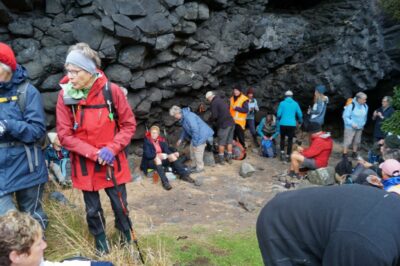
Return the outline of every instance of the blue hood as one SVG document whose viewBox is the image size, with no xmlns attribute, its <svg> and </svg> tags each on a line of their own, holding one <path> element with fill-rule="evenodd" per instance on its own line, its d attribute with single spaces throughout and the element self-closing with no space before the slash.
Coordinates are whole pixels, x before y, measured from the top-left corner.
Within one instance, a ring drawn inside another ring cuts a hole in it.
<svg viewBox="0 0 400 266">
<path fill-rule="evenodd" d="M 16 85 L 20 84 L 25 81 L 28 77 L 28 74 L 25 68 L 22 66 L 18 64 L 16 69 L 13 74 L 12 79 L 8 82 L 0 82 L 0 89 L 9 90 L 11 90 Z"/>
</svg>

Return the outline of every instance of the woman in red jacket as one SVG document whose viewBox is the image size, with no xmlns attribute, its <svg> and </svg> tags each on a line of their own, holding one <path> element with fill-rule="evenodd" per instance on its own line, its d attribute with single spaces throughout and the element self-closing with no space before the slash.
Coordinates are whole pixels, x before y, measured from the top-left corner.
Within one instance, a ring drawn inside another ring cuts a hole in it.
<svg viewBox="0 0 400 266">
<path fill-rule="evenodd" d="M 74 187 L 82 190 L 86 207 L 86 216 L 90 232 L 94 235 L 96 248 L 99 253 L 107 253 L 109 249 L 105 233 L 105 221 L 98 191 L 104 189 L 110 199 L 115 218 L 115 225 L 126 242 L 131 242 L 129 227 L 128 214 L 125 215 L 117 192 L 121 192 L 123 204 L 127 206 L 126 184 L 132 179 L 124 149 L 129 143 L 136 130 L 136 122 L 132 111 L 123 93 L 116 84 L 111 84 L 103 72 L 99 70 L 100 60 L 97 53 L 84 43 L 79 43 L 69 48 L 65 64 L 66 76 L 60 81 L 62 89 L 59 94 L 56 111 L 57 117 L 57 131 L 62 146 L 69 150 L 72 168 L 72 181 Z M 115 176 L 117 188 L 113 185 L 112 178 L 106 174 Z"/>
</svg>

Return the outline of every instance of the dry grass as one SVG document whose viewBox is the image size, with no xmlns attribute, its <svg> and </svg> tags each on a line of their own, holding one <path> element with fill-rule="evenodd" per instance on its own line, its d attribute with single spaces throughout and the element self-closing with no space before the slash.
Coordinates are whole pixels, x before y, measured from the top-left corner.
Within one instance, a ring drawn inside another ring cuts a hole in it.
<svg viewBox="0 0 400 266">
<path fill-rule="evenodd" d="M 95 260 L 112 261 L 116 266 L 129 265 L 141 265 L 136 247 L 134 244 L 125 247 L 121 246 L 119 236 L 115 229 L 110 225 L 105 227 L 108 229 L 106 233 L 109 238 L 111 248 L 111 252 L 107 255 L 100 257 L 97 256 L 94 248 L 94 240 L 88 230 L 85 215 L 85 210 L 81 207 L 73 207 L 60 204 L 48 199 L 45 204 L 46 211 L 49 216 L 50 222 L 49 227 L 46 232 L 46 237 L 48 244 L 45 256 L 47 260 L 56 261 L 61 261 L 68 258 L 75 257 L 83 257 Z M 147 265 L 157 266 L 172 265 L 163 243 L 160 238 L 156 243 L 147 241 L 146 238 L 139 239 L 139 244 L 143 253 Z"/>
</svg>

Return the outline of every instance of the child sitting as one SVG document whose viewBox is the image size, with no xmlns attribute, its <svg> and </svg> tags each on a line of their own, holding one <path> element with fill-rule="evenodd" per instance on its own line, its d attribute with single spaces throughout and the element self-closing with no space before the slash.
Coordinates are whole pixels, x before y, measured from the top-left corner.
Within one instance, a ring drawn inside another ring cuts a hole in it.
<svg viewBox="0 0 400 266">
<path fill-rule="evenodd" d="M 63 186 L 71 187 L 71 179 L 70 166 L 69 151 L 62 147 L 58 138 L 57 133 L 53 132 L 47 133 L 50 143 L 45 150 L 45 155 L 50 177 L 53 181 L 57 182 Z"/>
</svg>

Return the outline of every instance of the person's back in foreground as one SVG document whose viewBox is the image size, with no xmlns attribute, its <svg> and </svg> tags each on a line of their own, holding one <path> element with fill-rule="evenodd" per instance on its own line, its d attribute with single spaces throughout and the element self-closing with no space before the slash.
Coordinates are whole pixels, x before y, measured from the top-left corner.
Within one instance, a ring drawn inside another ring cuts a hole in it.
<svg viewBox="0 0 400 266">
<path fill-rule="evenodd" d="M 265 265 L 335 265 L 339 266 L 382 265 L 400 265 L 400 199 L 398 195 L 367 186 L 353 185 L 349 186 L 322 187 L 298 190 L 279 194 L 262 209 L 257 222 L 257 234 L 259 245 Z"/>
</svg>

